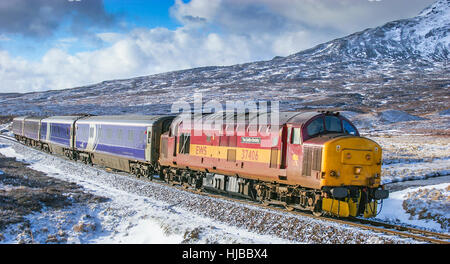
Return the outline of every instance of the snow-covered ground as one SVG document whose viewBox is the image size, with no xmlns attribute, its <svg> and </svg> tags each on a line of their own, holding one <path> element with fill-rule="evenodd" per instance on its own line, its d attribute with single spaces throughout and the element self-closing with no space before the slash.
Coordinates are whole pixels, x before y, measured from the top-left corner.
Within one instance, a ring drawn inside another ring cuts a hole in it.
<svg viewBox="0 0 450 264">
<path fill-rule="evenodd" d="M 400 136 L 392 136 L 388 135 L 369 137 L 381 145 L 383 150 L 382 182 L 385 184 L 393 182 L 398 182 L 412 180 L 421 180 L 429 178 L 450 175 L 450 137 L 446 136 L 410 135 L 405 134 Z"/>
<path fill-rule="evenodd" d="M 447 182 L 435 185 L 430 185 L 423 187 L 415 187 L 393 192 L 390 195 L 389 199 L 384 200 L 381 212 L 377 217 L 378 219 L 386 221 L 411 225 L 448 234 L 450 230 L 449 222 L 450 218 L 450 183 L 447 177 Z"/>
<path fill-rule="evenodd" d="M 49 233 L 65 232 L 67 243 L 208 243 L 284 243 L 288 241 L 274 237 L 256 234 L 222 224 L 176 207 L 177 205 L 140 194 L 136 194 L 129 190 L 121 190 L 121 183 L 125 189 L 130 188 L 127 182 L 132 184 L 139 189 L 156 184 L 149 182 L 143 182 L 125 175 L 111 173 L 79 163 L 70 162 L 62 158 L 56 157 L 0 139 L 0 153 L 8 157 L 14 157 L 19 160 L 29 163 L 29 167 L 35 170 L 45 172 L 50 176 L 80 184 L 91 193 L 110 198 L 106 203 L 91 204 L 87 207 L 73 207 L 62 210 L 48 210 L 30 215 L 26 218 L 32 223 L 33 242 L 45 243 Z M 8 236 L 8 232 L 3 233 L 4 239 L 1 243 L 16 243 L 19 237 L 12 231 L 18 228 L 12 225 L 9 229 L 12 235 Z M 84 230 L 80 232 L 79 227 Z M 171 190 L 175 192 L 181 191 Z"/>
<path fill-rule="evenodd" d="M 79 184 L 89 193 L 108 198 L 106 202 L 72 206 L 61 210 L 45 209 L 41 212 L 28 215 L 32 237 L 32 241 L 26 239 L 26 234 L 16 232 L 18 225 L 12 225 L 3 233 L 1 243 L 33 242 L 44 243 L 52 242 L 61 243 L 406 243 L 412 243 L 413 241 L 313 219 L 292 214 L 195 194 L 157 183 L 138 179 L 125 173 L 113 172 L 60 158 L 0 138 L 0 154 L 28 163 L 30 168 L 62 180 Z M 422 187 L 420 181 L 404 181 L 400 173 L 395 176 L 386 176 L 392 188 L 389 199 L 385 200 L 381 212 L 376 218 L 382 220 L 411 225 L 445 233 L 449 233 L 450 200 L 449 193 L 450 177 L 434 177 L 427 180 L 427 177 L 417 177 L 428 186 Z M 383 164 L 383 173 L 392 173 L 391 164 L 409 166 L 413 172 L 415 166 L 422 168 L 423 163 L 435 162 L 424 156 L 420 162 L 411 162 L 403 156 L 395 157 L 394 152 L 403 147 L 401 139 L 385 137 L 380 143 L 386 147 L 384 154 L 388 164 Z M 448 156 L 441 140 L 433 147 L 424 146 L 425 153 L 437 156 L 438 167 L 428 168 L 419 173 L 426 174 L 432 171 L 448 167 Z M 60 233 L 64 234 L 64 240 L 59 239 Z M 397 147 L 389 147 L 388 141 Z M 432 208 L 429 212 L 425 212 L 424 208 Z"/>
</svg>

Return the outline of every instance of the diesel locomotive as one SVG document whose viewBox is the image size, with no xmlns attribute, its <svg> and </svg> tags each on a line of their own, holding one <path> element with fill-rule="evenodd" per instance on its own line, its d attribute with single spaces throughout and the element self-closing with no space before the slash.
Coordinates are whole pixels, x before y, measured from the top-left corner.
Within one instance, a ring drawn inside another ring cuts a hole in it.
<svg viewBox="0 0 450 264">
<path fill-rule="evenodd" d="M 374 217 L 379 209 L 379 204 L 390 195 L 381 184 L 382 149 L 377 143 L 360 135 L 357 129 L 348 119 L 336 112 L 277 112 L 277 125 L 274 129 L 271 124 L 259 124 L 252 119 L 270 119 L 270 113 L 258 114 L 225 112 L 191 114 L 188 123 L 185 117 L 168 115 L 72 116 L 38 117 L 18 117 L 13 120 L 13 132 L 17 140 L 41 150 L 90 164 L 95 164 L 135 174 L 139 177 L 157 177 L 169 183 L 248 198 L 262 203 L 282 206 L 290 210 L 307 210 L 316 215 L 327 214 L 340 217 Z"/>
</svg>

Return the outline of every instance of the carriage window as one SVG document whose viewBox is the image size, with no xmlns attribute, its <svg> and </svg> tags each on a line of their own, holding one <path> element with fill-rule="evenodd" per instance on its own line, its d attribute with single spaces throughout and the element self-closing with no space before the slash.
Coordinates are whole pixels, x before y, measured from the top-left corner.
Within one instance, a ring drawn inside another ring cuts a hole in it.
<svg viewBox="0 0 450 264">
<path fill-rule="evenodd" d="M 118 139 L 121 140 L 122 140 L 123 134 L 123 133 L 122 129 L 119 129 L 118 132 Z"/>
<path fill-rule="evenodd" d="M 356 130 L 353 125 L 352 125 L 348 122 L 346 120 L 342 120 L 344 129 L 344 133 L 348 134 L 355 135 L 357 134 Z"/>
<path fill-rule="evenodd" d="M 292 143 L 293 144 L 301 144 L 300 139 L 300 128 L 293 128 Z"/>
<path fill-rule="evenodd" d="M 133 142 L 134 136 L 133 130 L 128 130 L 128 141 Z"/>
<path fill-rule="evenodd" d="M 112 130 L 113 129 L 109 128 L 106 130 L 107 138 L 110 139 L 112 138 Z"/>
<path fill-rule="evenodd" d="M 342 132 L 341 122 L 339 118 L 335 116 L 326 116 L 325 118 L 325 122 L 326 130 L 329 132 Z"/>
<path fill-rule="evenodd" d="M 318 118 L 314 120 L 307 126 L 307 131 L 309 136 L 313 136 L 320 133 L 324 132 L 324 129 L 323 118 Z"/>
</svg>

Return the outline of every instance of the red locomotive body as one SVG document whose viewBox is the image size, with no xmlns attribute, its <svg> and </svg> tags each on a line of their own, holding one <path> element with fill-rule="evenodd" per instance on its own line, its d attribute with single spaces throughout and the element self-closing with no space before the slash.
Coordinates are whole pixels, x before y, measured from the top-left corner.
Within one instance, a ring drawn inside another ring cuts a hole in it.
<svg viewBox="0 0 450 264">
<path fill-rule="evenodd" d="M 323 112 L 286 112 L 278 113 L 278 120 L 276 129 L 269 123 L 257 124 L 256 119 L 270 121 L 269 114 L 255 115 L 221 112 L 207 115 L 195 114 L 192 119 L 184 119 L 179 116 L 172 122 L 171 129 L 161 136 L 160 176 L 168 182 L 183 184 L 230 194 L 243 196 L 269 203 L 280 204 L 292 208 L 306 209 L 316 212 L 328 212 L 342 216 L 355 216 L 363 214 L 368 217 L 376 214 L 376 200 L 387 198 L 387 191 L 379 190 L 380 184 L 381 160 L 381 149 L 379 145 L 368 139 L 360 137 L 358 132 L 351 122 L 337 113 Z"/>
</svg>

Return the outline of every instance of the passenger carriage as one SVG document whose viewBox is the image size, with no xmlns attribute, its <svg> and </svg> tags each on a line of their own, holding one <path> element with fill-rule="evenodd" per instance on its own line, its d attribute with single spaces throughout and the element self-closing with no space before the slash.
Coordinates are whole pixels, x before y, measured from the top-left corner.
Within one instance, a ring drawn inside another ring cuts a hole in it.
<svg viewBox="0 0 450 264">
<path fill-rule="evenodd" d="M 24 133 L 24 121 L 27 116 L 19 116 L 21 117 L 16 117 L 13 119 L 12 126 L 13 134 L 14 134 L 16 139 L 20 141 L 21 141 L 25 140 Z"/>
<path fill-rule="evenodd" d="M 160 135 L 169 129 L 173 116 L 122 115 L 120 116 L 94 116 L 81 119 L 76 122 L 75 145 L 77 153 L 79 159 L 87 163 L 92 163 L 101 165 L 122 171 L 131 172 L 143 176 L 149 176 L 153 175 L 159 156 Z"/>
<path fill-rule="evenodd" d="M 85 116 L 79 115 L 81 116 L 76 116 L 55 116 L 46 118 L 41 120 L 40 133 L 40 139 L 42 143 L 42 149 L 48 152 L 60 155 L 63 155 L 73 160 L 75 156 L 74 147 L 74 140 L 75 122 Z"/>
</svg>

